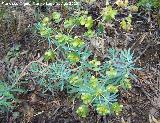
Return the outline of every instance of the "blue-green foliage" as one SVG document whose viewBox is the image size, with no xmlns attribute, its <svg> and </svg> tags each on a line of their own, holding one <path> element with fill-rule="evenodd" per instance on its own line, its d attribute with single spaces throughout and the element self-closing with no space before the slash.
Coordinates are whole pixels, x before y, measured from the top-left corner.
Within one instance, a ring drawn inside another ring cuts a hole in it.
<svg viewBox="0 0 160 123">
<path fill-rule="evenodd" d="M 51 37 L 50 37 L 52 32 L 51 28 L 48 27 L 48 25 L 45 25 L 39 22 L 39 23 L 36 24 L 36 29 L 39 30 L 42 37 L 47 38 L 49 47 L 50 47 L 51 43 Z"/>
<path fill-rule="evenodd" d="M 6 110 L 9 109 L 13 108 L 12 103 L 13 99 L 14 101 L 15 99 L 12 93 L 11 92 L 12 90 L 10 86 L 5 83 L 7 82 L 0 81 L 0 110 L 4 111 L 8 111 Z"/>
<path fill-rule="evenodd" d="M 105 109 L 108 110 L 103 112 L 103 114 L 105 115 L 108 113 L 106 112 L 110 113 L 115 112 L 111 110 L 112 105 L 114 105 L 117 100 L 118 92 L 118 87 L 122 87 L 126 89 L 130 89 L 132 85 L 131 84 L 130 80 L 133 76 L 131 72 L 132 70 L 137 69 L 134 64 L 133 57 L 133 53 L 131 53 L 130 49 L 128 50 L 121 50 L 109 49 L 109 52 L 108 57 L 105 62 L 100 65 L 96 67 L 100 69 L 93 69 L 93 68 L 89 61 L 87 62 L 83 62 L 79 68 L 70 78 L 69 83 L 70 83 L 69 90 L 70 93 L 77 93 L 77 97 L 81 96 L 82 101 L 85 105 L 88 104 L 93 104 L 96 108 L 99 104 L 103 104 L 102 108 L 104 106 L 108 107 Z M 96 71 L 98 75 L 95 77 L 93 73 Z M 116 111 L 116 114 L 120 112 Z M 113 87 L 111 88 L 109 90 L 109 87 Z M 117 110 L 119 110 L 120 106 L 119 108 Z M 100 115 L 102 112 L 100 113 L 99 111 Z M 84 69 L 79 69 L 82 68 Z"/>
<path fill-rule="evenodd" d="M 137 6 L 141 6 L 148 10 L 152 9 L 153 8 L 160 8 L 160 1 L 158 0 L 139 0 L 137 4 L 139 5 Z"/>
<path fill-rule="evenodd" d="M 87 58 L 92 54 L 86 50 L 83 54 L 85 58 L 84 59 L 79 61 L 81 63 L 77 67 L 73 67 L 73 63 L 69 61 L 59 61 L 52 63 L 47 66 L 44 66 L 38 63 L 33 63 L 30 68 L 29 70 L 31 74 L 37 83 L 38 84 L 42 87 L 44 92 L 48 90 L 52 92 L 59 90 L 63 91 L 61 90 L 67 89 L 67 92 L 76 94 L 78 97 L 82 99 L 83 106 L 84 105 L 92 104 L 95 108 L 97 107 L 98 112 L 101 114 L 106 115 L 107 113 L 111 113 L 115 112 L 118 114 L 121 110 L 121 105 L 117 104 L 118 88 L 122 87 L 126 89 L 130 89 L 132 87 L 130 79 L 133 76 L 131 72 L 132 70 L 136 69 L 134 65 L 133 58 L 133 53 L 131 53 L 130 49 L 128 50 L 121 50 L 109 49 L 109 52 L 108 57 L 104 63 L 99 63 L 101 62 L 96 59 L 90 60 Z M 113 106 L 116 105 L 118 110 L 112 111 L 111 107 Z M 106 106 L 106 110 L 103 111 L 98 111 L 101 109 L 98 109 L 103 107 Z M 96 75 L 93 73 L 97 73 Z"/>
<path fill-rule="evenodd" d="M 61 62 L 55 62 L 50 65 L 46 67 L 47 66 L 43 66 L 37 63 L 32 63 L 32 64 L 29 71 L 31 72 L 31 74 L 36 81 L 37 83 L 41 85 L 45 93 L 48 90 L 52 92 L 54 92 L 56 90 L 63 90 L 68 78 L 69 78 L 69 77 L 71 73 L 71 69 L 69 69 L 68 64 L 63 62 L 59 63 Z"/>
<path fill-rule="evenodd" d="M 130 49 L 126 50 L 127 49 L 123 50 L 118 50 L 120 51 L 113 49 L 109 49 L 108 59 L 110 59 L 104 63 L 102 67 L 102 72 L 105 73 L 107 69 L 108 71 L 110 67 L 113 67 L 117 72 L 117 73 L 116 77 L 112 78 L 111 81 L 111 83 L 115 82 L 118 83 L 119 81 L 127 76 L 128 77 L 135 78 L 135 75 L 132 75 L 131 71 L 138 68 L 135 67 L 135 65 L 133 57 L 133 53 L 131 53 Z M 108 82 L 110 82 L 110 81 L 107 80 L 111 77 L 107 76 L 102 76 L 105 77 Z M 113 79 L 116 78 L 115 80 Z"/>
<path fill-rule="evenodd" d="M 92 38 L 84 32 L 77 36 L 72 30 L 73 28 L 84 27 L 89 31 L 94 32 L 93 27 L 94 22 L 93 18 L 89 15 L 87 11 L 79 12 L 78 16 L 72 15 L 67 19 L 62 19 L 61 13 L 53 12 L 52 17 L 45 17 L 40 25 L 38 22 L 38 25 L 46 26 L 41 28 L 37 28 L 39 32 L 43 38 L 46 34 L 46 38 L 51 38 L 55 53 L 57 57 L 56 62 L 50 63 L 47 67 L 36 63 L 32 64 L 31 69 L 30 67 L 31 74 L 37 83 L 41 85 L 44 91 L 50 90 L 51 91 L 62 90 L 66 89 L 68 93 L 73 93 L 77 97 L 81 99 L 82 105 L 78 108 L 77 112 L 81 117 L 86 117 L 89 110 L 87 106 L 92 105 L 96 108 L 97 112 L 101 115 L 105 115 L 113 113 L 118 114 L 122 111 L 122 106 L 117 101 L 118 92 L 121 87 L 125 89 L 131 89 L 132 87 L 131 79 L 136 77 L 132 74 L 132 70 L 136 69 L 134 62 L 133 54 L 130 49 L 126 50 L 122 50 L 109 49 L 109 51 L 106 59 L 103 60 L 106 62 L 102 62 L 89 50 L 87 40 L 92 41 Z M 57 26 L 53 28 L 50 23 Z M 91 36 L 95 37 L 98 35 L 94 34 Z M 52 37 L 50 32 L 53 32 Z M 59 27 L 58 24 L 62 24 Z M 114 12 L 114 17 L 116 14 Z"/>
</svg>

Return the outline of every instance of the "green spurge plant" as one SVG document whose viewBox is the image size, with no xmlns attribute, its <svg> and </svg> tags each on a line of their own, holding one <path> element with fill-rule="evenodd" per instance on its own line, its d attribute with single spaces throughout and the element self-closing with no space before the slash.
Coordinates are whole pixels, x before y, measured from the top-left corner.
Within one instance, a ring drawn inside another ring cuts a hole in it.
<svg viewBox="0 0 160 123">
<path fill-rule="evenodd" d="M 68 94 L 72 93 L 76 95 L 76 97 L 80 98 L 82 103 L 76 112 L 77 112 L 79 116 L 85 117 L 88 115 L 90 106 L 93 106 L 100 115 L 105 115 L 115 113 L 117 116 L 122 110 L 123 106 L 119 103 L 117 98 L 118 96 L 119 88 L 130 89 L 132 88 L 131 79 L 135 79 L 137 77 L 130 72 L 136 68 L 134 63 L 133 54 L 130 49 L 126 50 L 121 50 L 109 49 L 107 57 L 103 60 L 106 62 L 99 61 L 97 57 L 89 50 L 87 41 L 91 41 L 92 37 L 102 36 L 105 31 L 104 28 L 105 22 L 112 23 L 114 20 L 118 11 L 113 8 L 109 4 L 102 10 L 100 19 L 98 23 L 98 33 L 94 28 L 94 24 L 95 20 L 89 15 L 87 11 L 75 11 L 74 14 L 70 14 L 65 18 L 63 20 L 62 14 L 54 11 L 51 17 L 44 18 L 42 22 L 37 24 L 38 30 L 42 37 L 50 38 L 50 44 L 55 48 L 53 52 L 49 52 L 45 53 L 44 59 L 46 60 L 52 59 L 52 56 L 56 56 L 54 60 L 56 62 L 50 63 L 47 67 L 37 63 L 32 64 L 29 70 L 32 74 L 33 78 L 41 85 L 44 90 L 44 92 L 48 90 L 53 91 L 62 90 L 67 89 Z M 129 32 L 128 24 L 131 26 L 131 16 L 127 16 L 121 23 L 122 28 Z M 75 33 L 73 29 L 77 29 L 84 28 L 84 31 L 80 32 L 80 34 Z M 125 2 L 126 6 L 129 4 Z"/>
<path fill-rule="evenodd" d="M 96 109 L 99 114 L 102 115 L 106 115 L 112 113 L 114 113 L 118 115 L 122 110 L 122 105 L 117 102 L 117 98 L 119 89 L 119 87 L 123 87 L 125 89 L 131 89 L 132 85 L 131 84 L 130 78 L 134 78 L 135 76 L 131 74 L 131 70 L 137 69 L 134 66 L 133 58 L 133 54 L 130 53 L 130 48 L 127 52 L 127 50 L 121 51 L 117 51 L 113 49 L 110 49 L 109 52 L 110 53 L 108 57 L 110 59 L 100 65 L 100 61 L 98 61 L 94 62 L 94 63 L 98 69 L 96 69 L 96 70 L 92 68 L 92 65 L 87 65 L 87 63 L 83 63 L 87 66 L 84 71 L 80 69 L 76 72 L 79 74 L 75 74 L 71 77 L 70 82 L 71 86 L 70 88 L 70 92 L 75 93 L 77 93 L 77 96 L 81 96 L 80 97 L 82 101 L 82 105 L 80 109 L 78 108 L 77 112 L 79 115 L 84 117 L 84 114 L 88 115 L 86 111 L 89 106 L 89 105 L 93 105 Z M 93 70 L 97 72 L 97 75 L 92 75 Z M 90 61 L 89 64 L 93 64 L 93 63 L 93 59 L 91 63 Z"/>
</svg>

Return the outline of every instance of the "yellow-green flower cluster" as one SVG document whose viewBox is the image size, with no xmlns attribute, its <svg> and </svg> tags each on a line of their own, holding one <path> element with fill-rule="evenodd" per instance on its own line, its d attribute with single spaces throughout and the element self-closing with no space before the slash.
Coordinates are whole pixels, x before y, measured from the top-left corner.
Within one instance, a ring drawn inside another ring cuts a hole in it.
<svg viewBox="0 0 160 123">
<path fill-rule="evenodd" d="M 97 87 L 99 83 L 97 78 L 95 76 L 91 76 L 89 83 L 91 86 L 91 87 L 96 88 Z"/>
<path fill-rule="evenodd" d="M 112 112 L 113 112 L 117 115 L 120 115 L 118 114 L 122 111 L 123 105 L 122 105 L 117 102 L 116 102 L 112 104 L 111 108 Z"/>
<path fill-rule="evenodd" d="M 118 87 L 111 84 L 107 86 L 107 91 L 111 93 L 117 93 L 118 91 Z"/>
<path fill-rule="evenodd" d="M 127 89 L 131 89 L 132 87 L 132 86 L 131 82 L 129 78 L 125 78 L 122 83 L 122 87 L 126 88 Z"/>
<path fill-rule="evenodd" d="M 70 78 L 69 84 L 70 83 L 71 85 L 75 85 L 79 84 L 79 86 L 82 82 L 78 75 L 72 75 Z"/>
<path fill-rule="evenodd" d="M 110 112 L 108 108 L 105 104 L 98 104 L 97 107 L 97 111 L 99 114 L 104 116 L 105 115 L 109 114 Z"/>
<path fill-rule="evenodd" d="M 69 61 L 74 63 L 79 62 L 80 58 L 81 57 L 77 54 L 79 53 L 74 52 L 70 52 L 67 57 L 69 60 Z"/>
<path fill-rule="evenodd" d="M 98 71 L 99 70 L 98 66 L 101 65 L 100 61 L 96 60 L 98 59 L 93 59 L 93 60 L 89 62 L 92 66 L 94 71 Z"/>
<path fill-rule="evenodd" d="M 88 93 L 82 93 L 81 98 L 84 104 L 90 104 L 92 101 L 92 95 Z"/>
<path fill-rule="evenodd" d="M 85 105 L 81 105 L 77 110 L 76 112 L 79 116 L 84 117 L 86 117 L 87 116 L 89 111 L 87 106 Z"/>
<path fill-rule="evenodd" d="M 111 66 L 108 72 L 107 70 L 106 73 L 109 78 L 113 78 L 117 76 L 117 71 Z"/>
</svg>

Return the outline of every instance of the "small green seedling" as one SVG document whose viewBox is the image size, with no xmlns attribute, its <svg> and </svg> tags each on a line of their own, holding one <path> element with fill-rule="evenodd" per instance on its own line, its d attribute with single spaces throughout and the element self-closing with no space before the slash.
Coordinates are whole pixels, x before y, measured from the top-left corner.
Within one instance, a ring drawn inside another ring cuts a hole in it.
<svg viewBox="0 0 160 123">
<path fill-rule="evenodd" d="M 126 30 L 127 32 L 131 30 L 132 28 L 131 29 L 132 25 L 131 22 L 132 24 L 132 18 L 131 20 L 132 16 L 133 15 L 129 15 L 129 16 L 123 19 L 122 20 L 120 23 L 122 29 Z"/>
<path fill-rule="evenodd" d="M 113 6 L 106 6 L 106 9 L 105 7 L 101 13 L 104 21 L 110 22 L 110 21 L 114 20 L 117 13 L 117 10 L 115 10 L 111 7 Z"/>
</svg>

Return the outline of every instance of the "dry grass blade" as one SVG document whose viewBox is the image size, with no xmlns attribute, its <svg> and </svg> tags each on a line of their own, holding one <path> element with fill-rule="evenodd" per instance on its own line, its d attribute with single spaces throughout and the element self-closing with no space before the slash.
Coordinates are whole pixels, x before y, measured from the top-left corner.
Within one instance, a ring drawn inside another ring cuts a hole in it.
<svg viewBox="0 0 160 123">
<path fill-rule="evenodd" d="M 160 120 L 158 120 L 153 116 L 149 114 L 149 122 L 152 123 L 160 123 Z"/>
</svg>

